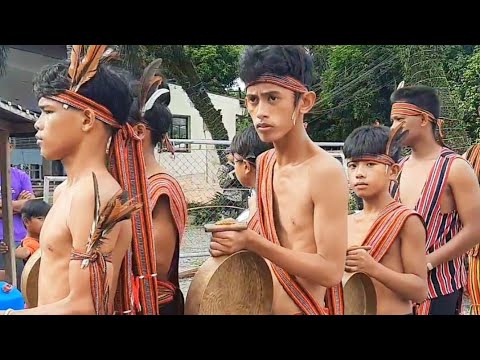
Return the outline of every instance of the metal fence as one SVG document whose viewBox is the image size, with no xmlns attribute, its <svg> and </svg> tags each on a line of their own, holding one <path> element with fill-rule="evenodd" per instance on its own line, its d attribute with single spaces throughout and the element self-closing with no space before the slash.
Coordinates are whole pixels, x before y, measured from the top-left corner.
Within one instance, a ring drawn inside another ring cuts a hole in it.
<svg viewBox="0 0 480 360">
<path fill-rule="evenodd" d="M 241 185 L 235 177 L 233 165 L 227 162 L 228 148 L 231 141 L 207 140 L 194 140 L 172 139 L 176 151 L 174 155 L 157 148 L 156 156 L 161 165 L 179 182 L 185 194 L 188 203 L 189 213 L 189 225 L 201 225 L 227 217 L 235 218 L 248 207 L 247 202 L 249 190 Z M 45 201 L 51 202 L 54 188 L 66 178 L 62 176 L 45 176 L 43 185 Z M 344 143 L 336 142 L 318 142 L 317 145 L 327 150 L 341 162 L 344 163 L 344 158 L 341 149 Z"/>
<path fill-rule="evenodd" d="M 235 177 L 233 165 L 227 163 L 228 147 L 231 141 L 207 140 L 184 140 L 174 139 L 172 141 L 176 149 L 175 155 L 165 152 L 157 152 L 157 158 L 162 166 L 179 181 L 185 194 L 189 208 L 189 221 L 191 225 L 200 225 L 227 217 L 235 218 L 248 207 L 247 202 L 249 190 L 241 185 Z M 323 147 L 344 163 L 344 158 L 341 152 L 342 143 L 316 143 Z"/>
</svg>

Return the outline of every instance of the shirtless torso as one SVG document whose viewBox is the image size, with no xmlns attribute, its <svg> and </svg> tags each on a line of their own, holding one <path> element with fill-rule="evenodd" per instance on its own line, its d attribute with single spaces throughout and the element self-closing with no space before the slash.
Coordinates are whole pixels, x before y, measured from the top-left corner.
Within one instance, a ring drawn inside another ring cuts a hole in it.
<svg viewBox="0 0 480 360">
<path fill-rule="evenodd" d="M 321 184 L 321 179 L 337 177 L 337 182 L 343 185 L 342 178 L 342 169 L 338 161 L 322 149 L 318 149 L 311 157 L 299 164 L 280 167 L 275 163 L 273 179 L 273 207 L 276 232 L 281 245 L 288 249 L 300 252 L 323 254 L 318 245 L 331 240 L 323 239 L 322 225 L 328 223 L 328 208 L 331 202 L 325 195 L 321 195 L 324 204 L 315 203 L 319 187 L 328 187 L 330 181 Z M 272 273 L 274 285 L 273 314 L 295 314 L 301 311 L 279 282 L 276 276 Z M 320 306 L 325 306 L 324 301 L 326 288 L 314 282 L 297 276 L 295 280 L 313 296 Z M 343 195 L 333 192 L 332 197 Z"/>
<path fill-rule="evenodd" d="M 395 314 L 404 315 L 412 312 L 412 305 L 411 301 L 402 297 L 372 277 L 377 295 L 377 314 Z M 348 216 L 348 247 L 358 246 L 362 245 L 368 233 L 376 218 L 371 218 L 367 217 L 361 212 Z M 386 267 L 398 273 L 405 273 L 405 268 L 402 260 L 401 245 L 401 238 L 397 238 L 393 243 L 391 247 L 383 257 L 380 263 Z"/>
<path fill-rule="evenodd" d="M 79 246 L 84 252 L 93 220 L 94 196 L 93 180 L 90 172 L 86 171 L 84 176 L 78 178 L 72 183 L 66 181 L 56 188 L 54 195 L 54 203 L 44 223 L 40 238 L 42 254 L 42 260 L 39 273 L 39 285 L 38 305 L 45 305 L 67 299 L 71 291 L 70 285 L 73 281 L 71 267 L 80 267 L 80 261 L 71 261 L 70 256 L 73 248 Z M 109 308 L 113 309 L 113 295 L 116 289 L 120 266 L 130 244 L 132 236 L 130 219 L 117 224 L 107 237 L 101 249 L 105 253 L 112 252 L 112 262 L 108 267 L 108 279 L 110 287 Z M 117 182 L 106 170 L 95 171 L 98 180 L 101 208 L 109 201 L 120 188 Z M 90 291 L 90 285 L 85 289 Z M 81 271 L 88 271 L 87 267 Z"/>
<path fill-rule="evenodd" d="M 419 161 L 410 158 L 404 163 L 400 177 L 401 181 L 399 186 L 400 197 L 399 201 L 411 209 L 415 209 L 420 198 L 425 185 L 431 173 L 433 167 L 440 153 L 434 157 L 435 158 Z M 447 179 L 447 185 L 445 188 L 441 198 L 441 212 L 447 214 L 457 209 L 456 206 L 455 201 L 451 187 Z"/>
</svg>

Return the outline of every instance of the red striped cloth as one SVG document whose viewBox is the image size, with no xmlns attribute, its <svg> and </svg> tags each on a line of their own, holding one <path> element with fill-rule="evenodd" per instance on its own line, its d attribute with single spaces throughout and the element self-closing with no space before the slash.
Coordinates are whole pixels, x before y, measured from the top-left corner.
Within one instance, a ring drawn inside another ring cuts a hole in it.
<svg viewBox="0 0 480 360">
<path fill-rule="evenodd" d="M 446 186 L 449 173 L 452 164 L 455 159 L 462 159 L 459 155 L 447 148 L 443 148 L 439 157 L 432 168 L 423 188 L 419 199 L 415 209 L 423 218 L 427 227 L 427 234 L 426 251 L 427 255 L 443 246 L 449 241 L 461 230 L 462 226 L 458 212 L 455 210 L 447 214 L 441 212 L 440 200 Z M 439 296 L 450 294 L 466 285 L 467 281 L 467 276 L 464 264 L 464 257 L 462 256 L 441 264 L 429 272 L 428 281 L 428 299 L 433 299 Z M 392 188 L 392 196 L 400 202 L 401 196 L 399 189 L 399 184 L 395 184 Z M 405 157 L 400 163 L 401 169 L 409 157 Z M 429 307 L 425 305 L 418 310 L 425 310 Z M 401 183 L 401 172 L 398 179 Z M 419 311 L 418 315 L 425 312 Z"/>
<path fill-rule="evenodd" d="M 157 280 L 158 288 L 158 298 L 160 308 L 174 300 L 176 291 L 179 291 L 178 269 L 179 263 L 179 250 L 185 231 L 188 217 L 187 208 L 187 202 L 183 191 L 177 180 L 167 173 L 158 173 L 148 178 L 148 195 L 150 199 L 150 211 L 153 211 L 157 203 L 161 196 L 167 196 L 172 214 L 177 230 L 177 241 L 173 258 L 168 273 L 168 281 Z"/>
</svg>

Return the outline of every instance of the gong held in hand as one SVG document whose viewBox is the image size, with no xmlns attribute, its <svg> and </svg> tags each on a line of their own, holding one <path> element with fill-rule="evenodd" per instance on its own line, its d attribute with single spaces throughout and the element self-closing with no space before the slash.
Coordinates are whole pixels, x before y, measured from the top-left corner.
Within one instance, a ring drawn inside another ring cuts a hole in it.
<svg viewBox="0 0 480 360">
<path fill-rule="evenodd" d="M 342 280 L 344 304 L 344 315 L 377 315 L 377 308 L 376 291 L 373 283 L 370 277 L 363 273 L 358 272 L 354 273 L 347 273 L 345 272 Z"/>
<path fill-rule="evenodd" d="M 211 257 L 204 262 L 193 279 L 188 292 L 185 307 L 185 315 L 266 315 L 272 313 L 273 289 L 273 281 L 268 265 L 262 257 L 250 251 L 240 251 L 235 254 L 217 257 Z M 247 229 L 247 224 L 238 222 L 232 219 L 226 219 L 213 224 L 205 225 L 205 232 L 232 231 L 239 231 Z"/>
<path fill-rule="evenodd" d="M 26 303 L 28 308 L 36 307 L 38 303 L 38 281 L 39 271 L 41 259 L 41 249 L 39 249 L 31 255 L 26 263 L 22 272 L 21 279 L 21 291 Z"/>
</svg>

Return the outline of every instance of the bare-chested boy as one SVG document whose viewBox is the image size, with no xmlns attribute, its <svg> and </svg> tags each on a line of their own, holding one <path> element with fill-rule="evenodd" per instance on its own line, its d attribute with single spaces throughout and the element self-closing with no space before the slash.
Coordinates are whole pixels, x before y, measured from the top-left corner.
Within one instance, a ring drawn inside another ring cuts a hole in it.
<svg viewBox="0 0 480 360">
<path fill-rule="evenodd" d="M 391 95 L 392 108 L 391 113 L 392 129 L 403 124 L 403 129 L 408 130 L 408 134 L 404 137 L 403 145 L 411 148 L 411 155 L 403 159 L 400 163 L 399 185 L 392 188 L 394 198 L 421 214 L 427 226 L 427 238 L 426 245 L 428 277 L 428 299 L 418 307 L 417 313 L 423 315 L 456 315 L 463 288 L 466 284 L 466 272 L 464 264 L 464 255 L 480 241 L 480 189 L 477 178 L 471 166 L 460 156 L 443 145 L 440 115 L 440 101 L 435 89 L 425 86 L 409 86 L 397 90 Z"/>
<path fill-rule="evenodd" d="M 273 273 L 274 285 L 273 314 L 328 314 L 325 304 L 326 289 L 340 283 L 344 269 L 347 239 L 348 188 L 345 174 L 340 163 L 325 151 L 314 144 L 309 138 L 303 125 L 304 117 L 315 103 L 316 94 L 308 89 L 312 82 L 312 59 L 303 46 L 279 45 L 246 46 L 240 65 L 240 77 L 246 85 L 246 105 L 261 141 L 274 143 L 274 148 L 261 155 L 257 160 L 257 185 L 258 207 L 261 235 L 250 229 L 238 232 L 218 232 L 213 234 L 210 253 L 214 256 L 234 253 L 243 249 L 252 251 L 267 259 Z"/>
<path fill-rule="evenodd" d="M 93 172 L 96 176 L 101 209 L 122 189 L 119 184 L 107 169 L 106 149 L 109 138 L 114 135 L 112 150 L 125 151 L 125 158 L 130 148 L 128 143 L 114 137 L 123 135 L 123 139 L 131 139 L 123 126 L 126 122 L 132 98 L 127 83 L 113 71 L 102 64 L 95 66 L 107 46 L 91 45 L 83 62 L 83 46 L 75 45 L 70 63 L 65 62 L 50 66 L 42 70 L 34 81 L 34 90 L 39 100 L 38 104 L 43 112 L 35 125 L 42 156 L 49 160 L 61 160 L 67 174 L 67 181 L 57 188 L 54 195 L 54 204 L 45 220 L 40 238 L 42 256 L 38 284 L 38 307 L 21 311 L 6 311 L 10 314 L 111 314 L 113 310 L 113 300 L 117 285 L 120 267 L 130 246 L 132 238 L 132 225 L 130 220 L 118 222 L 108 234 L 99 248 L 91 250 L 87 247 L 94 218 L 95 198 Z M 117 157 L 113 157 L 113 166 L 119 167 L 125 164 Z M 133 302 L 133 292 L 127 289 L 127 302 Z M 81 70 L 82 66 L 91 70 L 85 77 Z M 113 134 L 113 128 L 121 129 Z M 136 192 L 129 192 L 130 198 Z M 139 182 L 130 185 L 139 186 Z M 130 174 L 127 168 L 125 175 Z"/>
<path fill-rule="evenodd" d="M 394 200 L 389 193 L 391 181 L 395 180 L 399 170 L 397 163 L 400 157 L 401 144 L 392 133 L 392 141 L 389 141 L 390 128 L 383 126 L 364 126 L 354 130 L 345 141 L 343 151 L 346 158 L 350 185 L 357 196 L 363 200 L 363 210 L 348 217 L 348 247 L 345 271 L 350 272 L 362 272 L 372 278 L 377 295 L 377 315 L 403 315 L 412 314 L 413 303 L 419 303 L 427 298 L 427 275 L 425 251 L 426 231 L 423 221 L 419 214 Z"/>
</svg>

